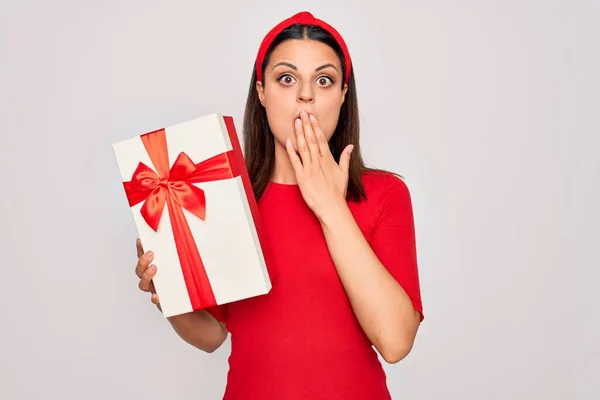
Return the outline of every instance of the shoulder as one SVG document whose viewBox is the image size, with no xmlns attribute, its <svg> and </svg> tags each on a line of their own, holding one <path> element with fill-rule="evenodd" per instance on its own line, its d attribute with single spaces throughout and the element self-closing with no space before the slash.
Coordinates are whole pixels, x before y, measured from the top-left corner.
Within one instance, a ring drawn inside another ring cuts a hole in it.
<svg viewBox="0 0 600 400">
<path fill-rule="evenodd" d="M 408 221 L 412 216 L 413 208 L 409 188 L 402 177 L 391 172 L 383 171 L 366 171 L 362 177 L 366 195 L 374 226 L 379 226 L 381 223 L 388 222 Z"/>
<path fill-rule="evenodd" d="M 387 171 L 365 171 L 362 175 L 362 179 L 365 193 L 370 201 L 377 203 L 385 202 L 391 199 L 394 200 L 410 200 L 410 192 L 408 187 L 403 178 L 397 174 Z"/>
</svg>

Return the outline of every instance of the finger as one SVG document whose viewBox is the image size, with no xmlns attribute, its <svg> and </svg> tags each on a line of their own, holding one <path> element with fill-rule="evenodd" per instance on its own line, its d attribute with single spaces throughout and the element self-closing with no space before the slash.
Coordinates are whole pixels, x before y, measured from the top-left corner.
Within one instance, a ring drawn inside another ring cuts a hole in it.
<svg viewBox="0 0 600 400">
<path fill-rule="evenodd" d="M 313 130 L 315 133 L 316 139 L 318 146 L 319 153 L 321 157 L 333 157 L 330 150 L 328 141 L 315 116 L 311 114 L 309 118 L 312 124 Z"/>
<path fill-rule="evenodd" d="M 151 281 L 154 276 L 156 273 L 156 268 L 153 264 L 146 269 L 146 270 L 142 275 L 142 276 L 139 283 L 139 289 L 146 292 L 150 292 L 151 286 Z"/>
<path fill-rule="evenodd" d="M 302 119 L 296 119 L 295 124 L 295 128 L 297 145 L 299 154 L 303 165 L 308 165 L 311 161 L 311 157 L 306 140 L 304 135 L 303 128 Z"/>
<path fill-rule="evenodd" d="M 320 151 L 318 146 L 316 133 L 314 132 L 312 122 L 308 115 L 304 110 L 300 113 L 303 125 L 303 129 L 305 137 L 311 156 L 311 160 L 317 162 L 320 157 Z"/>
<path fill-rule="evenodd" d="M 351 153 L 354 147 L 353 145 L 348 145 L 344 150 L 341 155 L 339 164 L 343 171 L 347 174 L 348 174 L 351 156 Z"/>
<path fill-rule="evenodd" d="M 137 238 L 136 243 L 137 252 L 137 256 L 138 258 L 141 257 L 144 253 L 143 248 L 141 242 L 139 238 Z"/>
<path fill-rule="evenodd" d="M 136 275 L 141 279 L 142 275 L 146 270 L 153 258 L 153 254 L 150 250 L 142 256 L 138 258 L 138 262 L 136 266 L 135 271 Z"/>
<path fill-rule="evenodd" d="M 159 303 L 159 298 L 157 294 L 153 293 L 151 296 L 151 300 L 153 304 L 158 305 Z"/>
<path fill-rule="evenodd" d="M 292 166 L 293 167 L 297 177 L 298 177 L 301 172 L 302 172 L 303 166 L 300 158 L 296 152 L 290 139 L 286 139 L 286 149 L 288 153 Z"/>
</svg>

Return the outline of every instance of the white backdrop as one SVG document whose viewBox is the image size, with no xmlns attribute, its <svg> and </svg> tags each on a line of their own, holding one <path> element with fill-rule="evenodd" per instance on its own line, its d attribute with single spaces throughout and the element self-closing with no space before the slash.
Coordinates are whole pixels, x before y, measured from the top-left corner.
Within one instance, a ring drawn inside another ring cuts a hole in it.
<svg viewBox="0 0 600 400">
<path fill-rule="evenodd" d="M 0 398 L 5 399 L 219 399 L 224 390 L 230 341 L 215 353 L 207 355 L 181 341 L 145 295 L 139 291 L 134 273 L 136 233 L 110 144 L 144 132 L 214 112 L 233 115 L 239 131 L 254 57 L 262 38 L 273 25 L 299 11 L 308 10 L 336 27 L 347 41 L 355 64 L 365 156 L 369 164 L 403 173 L 413 195 L 425 317 L 412 354 L 399 364 L 385 366 L 393 399 L 599 399 L 600 330 L 597 253 L 600 196 L 599 51 L 599 1 L 328 1 L 231 1 L 227 2 L 114 0 L 96 1 L 18 1 L 0 2 L 0 211 L 0 325 Z"/>
</svg>

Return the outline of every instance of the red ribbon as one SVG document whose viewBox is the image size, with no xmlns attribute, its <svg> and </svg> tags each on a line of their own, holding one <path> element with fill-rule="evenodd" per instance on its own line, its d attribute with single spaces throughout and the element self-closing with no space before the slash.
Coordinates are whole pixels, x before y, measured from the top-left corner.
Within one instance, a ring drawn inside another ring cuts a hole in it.
<svg viewBox="0 0 600 400">
<path fill-rule="evenodd" d="M 216 306 L 216 300 L 197 247 L 183 211 L 185 209 L 204 221 L 206 213 L 205 191 L 191 184 L 233 178 L 239 175 L 239 166 L 236 165 L 233 151 L 224 152 L 199 163 L 195 164 L 184 152 L 180 153 L 170 170 L 165 130 L 163 129 L 142 135 L 141 139 L 156 171 L 156 172 L 141 161 L 133 174 L 131 181 L 123 182 L 130 207 L 144 201 L 141 211 L 143 218 L 153 230 L 157 231 L 165 204 L 168 210 L 177 251 L 190 300 L 194 310 Z"/>
</svg>

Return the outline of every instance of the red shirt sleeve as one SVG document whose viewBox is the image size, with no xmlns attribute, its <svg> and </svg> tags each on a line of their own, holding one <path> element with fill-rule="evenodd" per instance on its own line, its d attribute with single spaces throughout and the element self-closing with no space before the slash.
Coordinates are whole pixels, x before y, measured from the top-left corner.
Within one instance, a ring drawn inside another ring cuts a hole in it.
<svg viewBox="0 0 600 400">
<path fill-rule="evenodd" d="M 375 219 L 371 242 L 371 247 L 382 263 L 390 273 L 402 287 L 410 298 L 416 311 L 420 312 L 422 321 L 424 317 L 421 298 L 416 247 L 414 219 L 409 189 L 403 180 L 394 175 L 384 178 L 382 184 L 383 188 L 377 190 L 378 198 L 375 213 Z"/>
<path fill-rule="evenodd" d="M 219 321 L 223 323 L 227 323 L 228 319 L 228 309 L 227 304 L 223 304 L 208 308 L 205 310 L 208 312 L 212 315 Z"/>
</svg>

